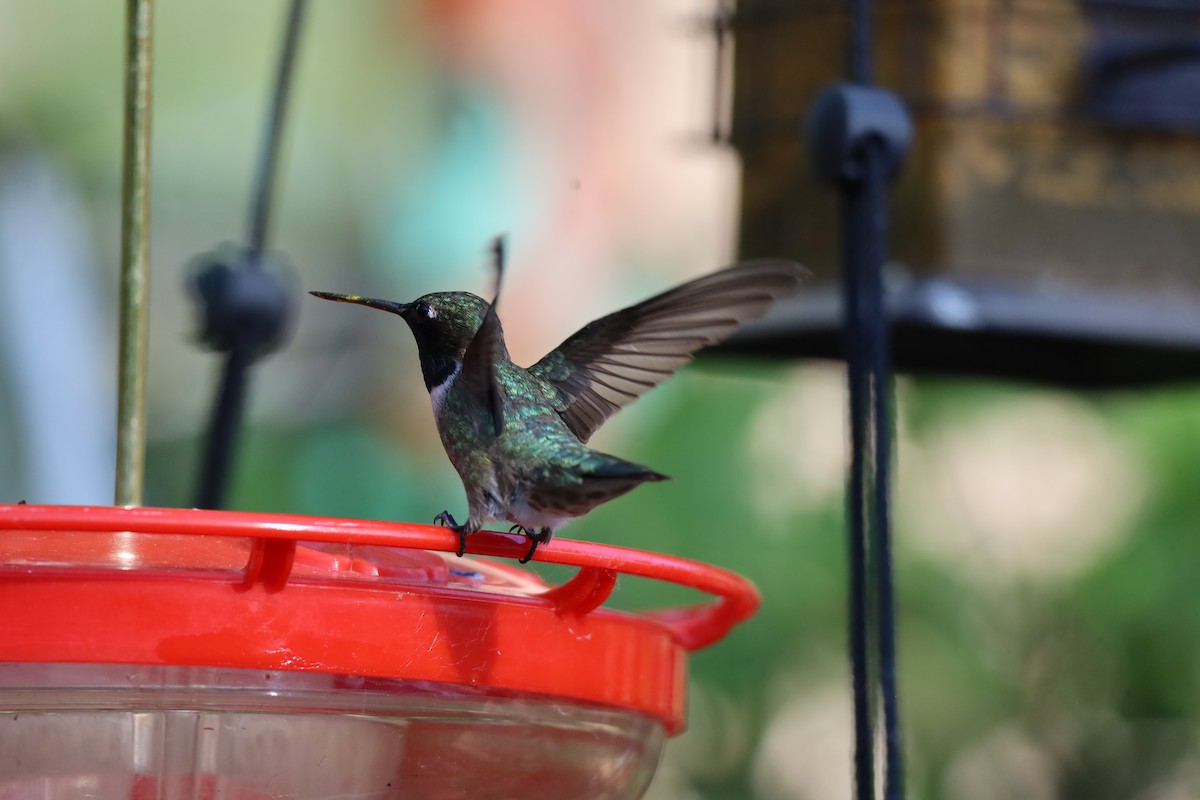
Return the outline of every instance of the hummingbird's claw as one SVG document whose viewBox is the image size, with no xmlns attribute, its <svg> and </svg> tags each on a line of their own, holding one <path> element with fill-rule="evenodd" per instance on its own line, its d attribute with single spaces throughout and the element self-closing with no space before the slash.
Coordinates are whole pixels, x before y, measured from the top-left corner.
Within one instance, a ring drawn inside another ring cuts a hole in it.
<svg viewBox="0 0 1200 800">
<path fill-rule="evenodd" d="M 530 539 L 530 548 L 525 557 L 518 562 L 524 564 L 531 560 L 536 550 L 539 545 L 549 541 L 551 532 L 549 528 L 543 528 L 539 531 L 535 532 L 533 530 L 522 528 L 522 532 L 526 534 Z"/>
<path fill-rule="evenodd" d="M 434 517 L 434 524 L 443 525 L 458 535 L 459 541 L 459 546 L 457 552 L 457 556 L 461 558 L 465 553 L 466 540 L 467 534 L 466 527 L 457 523 L 454 518 L 448 511 L 445 510 Z"/>
<path fill-rule="evenodd" d="M 530 540 L 530 548 L 525 557 L 519 560 L 519 564 L 524 564 L 531 560 L 537 548 L 539 540 L 531 535 Z"/>
<path fill-rule="evenodd" d="M 533 529 L 524 526 L 518 523 L 511 526 L 508 533 L 518 532 L 528 537 L 531 541 L 531 545 L 529 550 L 524 558 L 518 561 L 522 564 L 526 563 L 531 559 L 535 552 L 537 547 L 543 540 L 540 534 Z"/>
</svg>

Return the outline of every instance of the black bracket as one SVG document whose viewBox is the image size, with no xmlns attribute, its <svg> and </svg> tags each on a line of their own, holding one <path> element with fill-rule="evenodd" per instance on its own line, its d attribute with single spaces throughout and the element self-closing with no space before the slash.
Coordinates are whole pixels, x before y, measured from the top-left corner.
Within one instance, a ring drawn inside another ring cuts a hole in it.
<svg viewBox="0 0 1200 800">
<path fill-rule="evenodd" d="M 885 174 L 890 180 L 897 174 L 909 150 L 913 136 L 913 123 L 904 105 L 896 95 L 884 89 L 841 82 L 826 89 L 812 102 L 806 125 L 806 138 L 809 161 L 815 174 L 825 181 L 834 184 L 860 181 L 864 176 L 862 157 L 868 143 L 875 142 L 882 146 L 885 160 Z"/>
<path fill-rule="evenodd" d="M 196 262 L 189 280 L 189 288 L 201 305 L 201 320 L 200 341 L 211 350 L 228 353 L 237 348 L 245 348 L 254 360 L 270 353 L 283 343 L 290 328 L 289 323 L 293 304 L 283 264 L 269 262 L 246 249 L 229 246 L 201 256 Z"/>
</svg>

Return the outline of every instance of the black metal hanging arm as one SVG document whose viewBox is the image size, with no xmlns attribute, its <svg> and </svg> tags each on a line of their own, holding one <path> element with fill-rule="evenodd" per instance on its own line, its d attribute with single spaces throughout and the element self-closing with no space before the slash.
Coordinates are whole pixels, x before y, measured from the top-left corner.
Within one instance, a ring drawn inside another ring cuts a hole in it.
<svg viewBox="0 0 1200 800">
<path fill-rule="evenodd" d="M 265 249 L 273 204 L 277 167 L 286 113 L 294 71 L 300 33 L 308 0 L 291 0 L 269 113 L 253 193 L 253 199 L 248 236 L 248 248 L 252 253 L 261 254 Z"/>
<path fill-rule="evenodd" d="M 876 798 L 875 749 L 878 737 L 884 749 L 884 797 L 895 800 L 903 797 L 903 767 L 897 700 L 891 544 L 890 482 L 892 425 L 889 327 L 882 275 L 887 239 L 886 188 L 901 164 L 912 140 L 912 124 L 902 104 L 893 94 L 870 86 L 843 84 L 826 89 L 813 103 L 808 128 L 809 159 L 818 176 L 839 187 L 842 194 L 843 262 L 843 335 L 848 374 L 851 457 L 847 487 L 847 523 L 849 562 L 849 644 L 854 711 L 855 750 L 853 762 L 857 800 Z M 870 79 L 869 26 L 852 26 L 851 73 L 863 83 Z M 869 19 L 868 0 L 853 0 L 856 13 Z"/>
<path fill-rule="evenodd" d="M 227 247 L 202 257 L 189 278 L 189 288 L 201 303 L 203 318 L 200 339 L 209 348 L 226 354 L 221 381 L 210 418 L 194 506 L 201 508 L 221 508 L 224 504 L 247 392 L 251 365 L 284 343 L 294 306 L 282 266 L 270 264 L 265 254 L 273 201 L 278 157 L 298 44 L 307 0 L 291 0 L 259 165 L 254 182 L 247 243 L 243 248 Z"/>
</svg>

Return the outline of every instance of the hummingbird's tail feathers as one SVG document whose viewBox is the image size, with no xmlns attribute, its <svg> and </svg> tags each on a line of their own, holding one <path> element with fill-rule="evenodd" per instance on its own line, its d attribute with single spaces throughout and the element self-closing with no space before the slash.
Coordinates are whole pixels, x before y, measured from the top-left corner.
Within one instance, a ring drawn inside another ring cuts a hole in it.
<svg viewBox="0 0 1200 800">
<path fill-rule="evenodd" d="M 462 369 L 458 380 L 466 390 L 472 393 L 483 408 L 489 408 L 494 437 L 498 437 L 504 429 L 505 420 L 503 394 L 496 372 L 496 365 L 503 348 L 503 335 L 496 309 L 500 294 L 505 260 L 505 242 L 503 236 L 497 236 L 493 241 L 490 250 L 495 271 L 495 292 L 481 325 L 468 346 L 464 355 Z"/>
<path fill-rule="evenodd" d="M 639 466 L 635 464 L 629 464 L 634 469 L 626 470 L 599 470 L 585 474 L 585 478 L 600 480 L 610 479 L 615 480 L 635 480 L 639 482 L 656 482 L 670 480 L 670 477 L 651 469 Z"/>
<path fill-rule="evenodd" d="M 592 450 L 583 462 L 571 471 L 569 480 L 536 481 L 527 491 L 527 505 L 542 515 L 569 518 L 582 516 L 598 505 L 623 495 L 644 483 L 667 480 L 667 476 L 638 464 Z"/>
<path fill-rule="evenodd" d="M 580 473 L 585 479 L 606 480 L 635 480 L 639 482 L 668 481 L 669 477 L 642 465 L 602 452 L 590 450 L 588 456 L 580 466 Z"/>
<path fill-rule="evenodd" d="M 793 262 L 781 260 L 748 261 L 698 278 L 588 324 L 528 370 L 553 386 L 558 392 L 558 412 L 577 437 L 584 443 L 609 416 L 664 380 L 689 361 L 697 350 L 726 338 L 742 324 L 763 315 L 775 299 L 795 292 L 810 273 Z"/>
</svg>

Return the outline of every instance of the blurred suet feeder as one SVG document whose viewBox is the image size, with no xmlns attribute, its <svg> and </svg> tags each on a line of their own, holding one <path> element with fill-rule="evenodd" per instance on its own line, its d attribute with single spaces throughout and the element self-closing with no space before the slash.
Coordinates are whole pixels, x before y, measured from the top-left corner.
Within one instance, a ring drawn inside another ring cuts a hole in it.
<svg viewBox="0 0 1200 800">
<path fill-rule="evenodd" d="M 885 290 L 895 364 L 900 371 L 1028 380 L 1078 387 L 1118 387 L 1193 379 L 1200 371 L 1200 284 L 1194 264 L 1200 249 L 1200 129 L 1200 51 L 1182 32 L 1197 20 L 1194 6 L 1172 3 L 1147 4 L 1121 0 L 1044 0 L 974 4 L 882 1 L 878 5 L 877 82 L 895 91 L 914 112 L 917 144 L 890 198 L 893 227 Z M 835 285 L 839 237 L 834 198 L 813 179 L 820 166 L 806 160 L 797 138 L 817 92 L 841 76 L 848 14 L 842 4 L 795 4 L 766 0 L 745 0 L 725 22 L 737 37 L 731 121 L 723 126 L 743 161 L 740 252 L 797 257 L 827 283 L 784 305 L 726 345 L 737 352 L 828 358 L 840 356 L 840 303 Z"/>
</svg>

